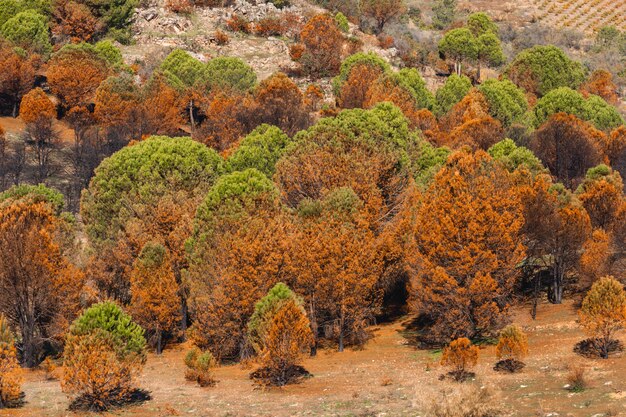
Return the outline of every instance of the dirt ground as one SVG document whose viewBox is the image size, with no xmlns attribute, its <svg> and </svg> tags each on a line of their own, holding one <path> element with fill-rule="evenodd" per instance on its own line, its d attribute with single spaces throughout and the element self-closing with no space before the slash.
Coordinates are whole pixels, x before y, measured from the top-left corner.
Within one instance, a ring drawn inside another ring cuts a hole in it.
<svg viewBox="0 0 626 417">
<path fill-rule="evenodd" d="M 25 131 L 26 127 L 24 122 L 20 118 L 6 117 L 0 117 L 0 124 L 8 135 L 17 137 Z M 54 130 L 58 133 L 62 143 L 69 144 L 73 143 L 74 137 L 74 131 L 62 121 L 56 120 L 53 123 Z"/>
<path fill-rule="evenodd" d="M 180 345 L 169 349 L 161 356 L 150 355 L 139 382 L 141 387 L 151 392 L 152 400 L 139 405 L 105 414 L 111 416 L 347 416 L 424 416 L 429 404 L 440 399 L 440 391 L 455 384 L 439 381 L 439 376 L 445 371 L 437 364 L 440 352 L 416 349 L 407 344 L 404 334 L 406 319 L 372 328 L 374 336 L 362 350 L 349 350 L 345 352 L 323 351 L 316 357 L 305 360 L 304 366 L 315 376 L 297 385 L 267 391 L 256 389 L 248 378 L 251 369 L 244 369 L 239 365 L 225 366 L 216 370 L 217 386 L 210 388 L 200 388 L 184 380 L 183 349 Z M 530 352 L 525 369 L 520 374 L 504 375 L 492 370 L 495 359 L 495 346 L 483 347 L 475 379 L 466 383 L 487 387 L 497 395 L 495 401 L 503 410 L 502 415 L 521 416 L 626 416 L 626 357 L 622 355 L 606 360 L 592 360 L 577 356 L 572 350 L 575 343 L 585 337 L 577 324 L 574 303 L 568 302 L 561 306 L 541 305 L 536 322 L 531 320 L 526 307 L 513 309 L 512 319 L 529 333 Z M 69 400 L 61 393 L 58 381 L 46 381 L 41 371 L 28 371 L 24 387 L 27 403 L 22 409 L 3 410 L 0 415 L 9 417 L 26 416 L 88 416 L 88 413 L 73 413 L 66 411 Z M 572 393 L 565 388 L 567 375 L 572 364 L 584 364 L 591 387 L 582 393 Z"/>
</svg>

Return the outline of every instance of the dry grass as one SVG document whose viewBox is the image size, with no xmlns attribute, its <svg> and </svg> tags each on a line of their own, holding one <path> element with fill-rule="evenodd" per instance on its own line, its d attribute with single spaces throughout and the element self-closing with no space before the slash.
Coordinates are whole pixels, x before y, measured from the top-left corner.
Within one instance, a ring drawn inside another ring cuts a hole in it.
<svg viewBox="0 0 626 417">
<path fill-rule="evenodd" d="M 622 353 L 606 360 L 582 358 L 573 351 L 573 346 L 585 336 L 577 324 L 575 306 L 570 302 L 558 306 L 545 304 L 540 306 L 537 321 L 531 321 L 527 307 L 514 309 L 512 320 L 523 328 L 529 337 L 529 355 L 525 361 L 527 366 L 520 372 L 513 374 L 496 372 L 492 369 L 497 360 L 494 346 L 483 346 L 475 372 L 477 380 L 459 383 L 437 380 L 444 369 L 438 365 L 439 352 L 416 349 L 408 345 L 402 333 L 405 320 L 373 328 L 374 336 L 361 350 L 348 350 L 340 354 L 331 349 L 319 351 L 317 357 L 306 359 L 302 365 L 314 375 L 298 384 L 277 389 L 259 390 L 249 378 L 251 364 L 246 368 L 236 364 L 215 368 L 216 386 L 202 389 L 196 383 L 185 381 L 183 358 L 188 346 L 173 346 L 160 356 L 150 355 L 139 381 L 139 387 L 150 391 L 152 399 L 142 404 L 119 410 L 105 417 L 156 417 L 176 415 L 195 417 L 216 416 L 261 416 L 265 417 L 300 416 L 362 416 L 383 415 L 391 417 L 438 415 L 449 412 L 451 416 L 480 416 L 498 409 L 501 416 L 523 417 L 536 415 L 605 416 L 609 411 L 615 416 L 626 416 L 626 355 Z M 96 417 L 96 414 L 74 414 L 67 411 L 68 401 L 60 390 L 58 381 L 47 381 L 43 371 L 26 371 L 25 394 L 26 405 L 20 409 L 2 411 L 2 417 L 30 417 L 35 416 L 58 417 Z M 585 377 L 594 384 L 581 393 L 564 389 L 572 362 L 586 365 Z M 460 401 L 475 405 L 455 411 L 455 404 Z M 622 341 L 626 340 L 626 331 L 619 335 Z M 433 397 L 439 404 L 433 405 Z"/>
</svg>

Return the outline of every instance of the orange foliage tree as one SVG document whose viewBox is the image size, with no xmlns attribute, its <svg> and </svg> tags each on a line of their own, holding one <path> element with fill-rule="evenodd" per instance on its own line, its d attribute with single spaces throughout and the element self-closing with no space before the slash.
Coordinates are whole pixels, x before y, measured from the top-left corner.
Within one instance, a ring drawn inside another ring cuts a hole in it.
<svg viewBox="0 0 626 417">
<path fill-rule="evenodd" d="M 84 42 L 90 41 L 96 33 L 102 30 L 103 26 L 99 20 L 92 14 L 90 9 L 84 4 L 70 0 L 57 0 L 54 5 L 52 31 L 53 34 L 67 38 L 73 43 Z"/>
<path fill-rule="evenodd" d="M 522 201 L 524 213 L 524 226 L 523 231 L 529 257 L 529 264 L 549 271 L 552 281 L 550 299 L 553 303 L 561 304 L 567 277 L 578 264 L 581 253 L 581 248 L 591 233 L 591 223 L 588 215 L 577 199 L 561 186 L 554 186 L 548 176 L 541 175 L 520 188 L 519 192 Z M 533 308 L 533 318 L 536 311 L 536 298 Z"/>
<path fill-rule="evenodd" d="M 216 89 L 207 96 L 200 99 L 198 104 L 201 111 L 205 118 L 200 126 L 194 132 L 194 138 L 220 152 L 226 151 L 234 145 L 250 131 L 249 120 L 255 104 L 247 94 L 235 91 L 221 90 Z"/>
<path fill-rule="evenodd" d="M 620 175 L 616 172 L 612 172 L 610 168 L 604 165 L 590 169 L 586 178 L 577 190 L 578 197 L 589 215 L 593 228 L 601 228 L 607 231 L 610 231 L 615 220 L 618 212 L 624 202 L 624 186 Z"/>
<path fill-rule="evenodd" d="M 327 14 L 321 14 L 314 17 L 307 22 L 302 29 L 300 35 L 300 40 L 305 45 L 305 50 L 299 61 L 307 74 L 315 77 L 319 77 L 336 75 L 340 67 L 344 38 L 334 18 Z"/>
<path fill-rule="evenodd" d="M 108 302 L 93 305 L 74 321 L 66 338 L 66 344 L 63 356 L 64 362 L 61 389 L 71 397 L 75 408 L 81 407 L 91 410 L 102 411 L 112 406 L 118 406 L 132 398 L 135 377 L 146 361 L 145 346 L 146 342 L 143 336 L 143 330 L 125 313 L 115 303 Z"/>
<path fill-rule="evenodd" d="M 84 280 L 84 276 L 72 266 L 62 254 L 61 249 L 55 239 L 55 235 L 60 225 L 60 221 L 46 202 L 31 203 L 20 201 L 5 200 L 3 204 L 0 200 L 0 247 L 3 255 L 0 259 L 0 309 L 20 332 L 23 349 L 23 363 L 30 368 L 36 365 L 41 358 L 44 339 L 57 336 L 55 326 L 60 334 L 81 308 L 81 296 Z"/>
<path fill-rule="evenodd" d="M 303 353 L 309 349 L 312 341 L 312 332 L 304 309 L 293 300 L 289 300 L 279 309 L 269 323 L 269 327 L 265 343 L 265 349 L 262 355 L 261 363 L 268 372 L 268 378 L 273 384 L 281 386 L 290 382 L 293 377 L 290 373 L 297 364 Z"/>
<path fill-rule="evenodd" d="M 605 145 L 605 151 L 612 168 L 621 173 L 622 177 L 626 176 L 626 126 L 620 126 L 610 134 Z"/>
<path fill-rule="evenodd" d="M 56 117 L 56 113 L 54 105 L 41 88 L 35 88 L 23 97 L 20 107 L 20 118 L 27 124 L 51 123 L 51 120 Z"/>
<path fill-rule="evenodd" d="M 12 46 L 7 43 L 0 42 L 0 92 L 10 98 L 13 109 L 12 113 L 13 117 L 17 117 L 17 111 L 22 98 L 33 86 L 35 81 L 35 74 L 41 63 L 40 57 L 36 54 L 18 53 Z"/>
<path fill-rule="evenodd" d="M 616 332 L 626 327 L 626 293 L 621 283 L 609 275 L 596 282 L 588 293 L 583 301 L 579 314 L 581 324 L 590 335 L 595 338 L 596 345 L 602 358 L 608 358 L 610 347 Z"/>
<path fill-rule="evenodd" d="M 192 239 L 189 244 L 190 251 L 189 260 L 190 265 L 188 278 L 190 289 L 191 311 L 195 320 L 189 336 L 199 348 L 210 350 L 219 360 L 240 358 L 248 355 L 246 348 L 247 323 L 254 310 L 255 303 L 277 282 L 285 278 L 285 265 L 287 261 L 287 224 L 280 214 L 277 192 L 272 182 L 254 168 L 240 172 L 236 172 L 221 177 L 211 189 L 197 211 Z"/>
<path fill-rule="evenodd" d="M 415 217 L 407 256 L 411 265 L 410 297 L 413 309 L 433 322 L 428 335 L 429 342 L 440 342 L 462 337 L 473 337 L 488 334 L 494 330 L 506 312 L 507 304 L 520 273 L 518 265 L 525 256 L 525 248 L 520 239 L 523 222 L 521 206 L 510 174 L 481 150 L 473 154 L 463 150 L 452 155 L 422 196 L 415 210 Z"/>
<path fill-rule="evenodd" d="M 21 395 L 21 388 L 22 378 L 14 344 L 14 339 L 6 319 L 1 313 L 0 316 L 0 409 L 12 407 L 18 405 Z"/>
<path fill-rule="evenodd" d="M 609 71 L 603 70 L 596 70 L 591 75 L 587 81 L 580 87 L 580 90 L 584 96 L 595 95 L 599 96 L 609 103 L 615 105 L 617 104 L 619 98 L 618 91 L 618 87 L 614 84 L 612 75 Z"/>
<path fill-rule="evenodd" d="M 168 85 L 164 77 L 159 74 L 155 74 L 144 86 L 140 93 L 141 106 L 140 129 L 140 137 L 147 135 L 172 135 L 178 132 L 180 128 L 184 123 L 184 119 L 181 110 L 184 106 L 181 96 L 176 90 Z"/>
<path fill-rule="evenodd" d="M 54 105 L 40 87 L 32 90 L 23 97 L 20 107 L 20 116 L 26 124 L 26 130 L 28 134 L 28 139 L 34 149 L 37 163 L 36 180 L 41 183 L 48 178 L 50 174 L 50 166 L 52 153 L 54 150 L 58 137 L 52 125 L 56 115 L 56 110 Z"/>
<path fill-rule="evenodd" d="M 612 261 L 613 246 L 611 237 L 608 233 L 601 229 L 597 229 L 592 232 L 591 237 L 585 242 L 582 248 L 583 253 L 580 258 L 580 268 L 581 276 L 579 280 L 585 287 L 589 287 L 593 283 L 603 276 L 608 275 Z"/>
<path fill-rule="evenodd" d="M 441 365 L 451 368 L 450 374 L 456 381 L 463 381 L 469 376 L 468 369 L 472 368 L 477 364 L 479 356 L 479 348 L 473 345 L 469 339 L 465 338 L 458 338 L 450 343 L 443 351 L 441 361 Z"/>
<path fill-rule="evenodd" d="M 343 351 L 345 343 L 362 344 L 367 338 L 366 327 L 380 310 L 382 299 L 382 290 L 379 281 L 383 271 L 382 257 L 378 241 L 363 213 L 363 203 L 352 189 L 345 187 L 333 190 L 320 201 L 308 201 L 301 204 L 299 218 L 295 219 L 296 232 L 293 239 L 289 270 L 294 279 L 289 281 L 295 291 L 303 296 L 316 343 L 320 328 L 338 342 L 338 351 Z"/>
<path fill-rule="evenodd" d="M 496 370 L 505 369 L 510 372 L 516 372 L 525 366 L 521 361 L 528 353 L 528 343 L 526 334 L 516 325 L 510 325 L 501 330 L 496 350 L 496 356 L 499 361 L 495 368 Z"/>
<path fill-rule="evenodd" d="M 143 248 L 139 257 L 135 262 L 130 278 L 130 287 L 132 296 L 130 308 L 134 318 L 153 338 L 157 354 L 161 354 L 165 338 L 177 329 L 180 319 L 180 301 L 177 294 L 178 288 L 174 274 L 165 247 L 159 244 L 148 243 Z"/>
<path fill-rule="evenodd" d="M 545 165 L 555 177 L 561 181 L 569 188 L 573 188 L 578 184 L 589 168 L 598 165 L 602 160 L 602 152 L 601 145 L 604 141 L 604 134 L 589 124 L 571 115 L 563 113 L 558 113 L 553 116 L 537 130 L 531 142 L 530 148 Z"/>
<path fill-rule="evenodd" d="M 406 12 L 406 8 L 404 0 L 361 0 L 360 3 L 362 13 L 366 16 L 373 18 L 376 23 L 376 33 L 381 33 L 383 30 L 386 23 Z"/>
<path fill-rule="evenodd" d="M 340 87 L 338 94 L 338 102 L 341 107 L 346 109 L 357 108 L 366 108 L 365 103 L 368 92 L 373 83 L 383 75 L 383 69 L 376 65 L 369 65 L 366 63 L 360 63 L 355 65 L 351 68 L 346 80 Z"/>
<path fill-rule="evenodd" d="M 48 63 L 47 78 L 52 92 L 61 100 L 61 104 L 68 109 L 72 107 L 91 104 L 98 86 L 110 73 L 106 62 L 93 51 L 80 45 L 66 46 L 54 55 Z"/>
<path fill-rule="evenodd" d="M 276 126 L 280 128 L 289 135 L 292 135 L 299 131 L 308 127 L 309 118 L 308 113 L 305 107 L 304 96 L 296 84 L 288 77 L 282 73 L 276 73 L 260 83 L 255 92 L 255 98 L 259 114 L 260 122 Z"/>
</svg>

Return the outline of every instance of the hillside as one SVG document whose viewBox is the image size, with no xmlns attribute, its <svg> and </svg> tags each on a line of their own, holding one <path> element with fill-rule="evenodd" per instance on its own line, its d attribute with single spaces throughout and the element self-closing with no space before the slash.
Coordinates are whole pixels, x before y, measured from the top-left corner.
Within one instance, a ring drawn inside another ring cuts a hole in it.
<svg viewBox="0 0 626 417">
<path fill-rule="evenodd" d="M 0 0 L 0 417 L 193 416 L 626 417 L 626 31 L 623 1 L 360 0 Z"/>
</svg>

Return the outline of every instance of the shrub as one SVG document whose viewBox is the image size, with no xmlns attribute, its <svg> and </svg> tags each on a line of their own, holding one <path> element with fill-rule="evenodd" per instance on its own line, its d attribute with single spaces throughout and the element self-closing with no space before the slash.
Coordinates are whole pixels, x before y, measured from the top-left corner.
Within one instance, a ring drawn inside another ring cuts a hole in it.
<svg viewBox="0 0 626 417">
<path fill-rule="evenodd" d="M 278 283 L 255 306 L 255 310 L 248 324 L 249 339 L 254 349 L 260 357 L 261 368 L 252 374 L 252 378 L 264 383 L 281 386 L 289 383 L 307 373 L 297 363 L 304 352 L 311 348 L 313 336 L 307 316 L 300 299 L 284 284 Z"/>
<path fill-rule="evenodd" d="M 192 3 L 188 0 L 167 0 L 165 4 L 165 8 L 170 11 L 174 13 L 181 14 L 190 14 L 193 9 Z"/>
<path fill-rule="evenodd" d="M 218 57 L 211 60 L 207 63 L 203 77 L 205 83 L 208 89 L 217 88 L 224 90 L 234 90 L 244 92 L 250 90 L 256 85 L 257 77 L 253 69 L 241 59 L 233 57 Z"/>
<path fill-rule="evenodd" d="M 251 26 L 249 21 L 243 17 L 237 14 L 233 14 L 227 21 L 226 23 L 229 29 L 234 32 L 239 32 L 247 34 L 251 33 Z"/>
<path fill-rule="evenodd" d="M 475 385 L 468 385 L 461 387 L 457 386 L 451 387 L 446 387 L 427 404 L 428 416 L 435 417 L 494 417 L 503 415 L 500 404 L 491 389 Z"/>
<path fill-rule="evenodd" d="M 511 325 L 506 327 L 501 331 L 499 341 L 496 347 L 496 356 L 499 361 L 496 365 L 495 369 L 500 370 L 502 369 L 511 372 L 515 372 L 522 369 L 525 365 L 521 360 L 528 354 L 528 343 L 526 334 L 516 325 Z"/>
<path fill-rule="evenodd" d="M 306 50 L 300 61 L 306 73 L 315 77 L 319 77 L 336 75 L 339 69 L 341 62 L 341 54 L 343 46 L 343 36 L 332 16 L 321 14 L 310 19 L 301 31 L 301 41 L 305 45 Z"/>
<path fill-rule="evenodd" d="M 463 381 L 473 375 L 468 370 L 472 368 L 477 364 L 479 356 L 479 348 L 473 345 L 469 339 L 465 338 L 460 338 L 451 342 L 448 347 L 445 348 L 441 359 L 441 365 L 448 367 L 452 370 L 448 373 L 455 381 Z"/>
<path fill-rule="evenodd" d="M 335 15 L 335 20 L 340 30 L 345 33 L 349 32 L 349 22 L 347 18 L 343 13 L 339 12 L 338 11 Z"/>
<path fill-rule="evenodd" d="M 210 351 L 202 351 L 196 347 L 194 347 L 186 353 L 184 360 L 187 369 L 185 373 L 185 377 L 187 380 L 197 382 L 202 387 L 214 386 L 216 382 L 211 371 L 218 363 Z"/>
<path fill-rule="evenodd" d="M 593 285 L 583 301 L 582 306 L 579 312 L 580 322 L 587 333 L 596 338 L 597 344 L 598 352 L 602 358 L 608 358 L 610 347 L 616 332 L 622 329 L 626 326 L 626 293 L 620 283 L 611 276 L 607 276 L 602 278 Z"/>
<path fill-rule="evenodd" d="M 388 49 L 394 46 L 394 37 L 386 34 L 378 34 L 377 38 L 379 45 L 382 49 Z"/>
<path fill-rule="evenodd" d="M 0 314 L 0 409 L 18 406 L 20 404 L 22 396 L 21 391 L 21 386 L 22 378 L 20 374 L 21 370 L 17 360 L 16 351 L 14 344 L 14 338 L 8 326 L 8 321 Z"/>
<path fill-rule="evenodd" d="M 301 59 L 306 49 L 305 45 L 304 45 L 300 43 L 296 43 L 289 46 L 289 53 L 292 60 L 297 62 Z"/>
<path fill-rule="evenodd" d="M 220 30 L 216 30 L 215 34 L 214 34 L 216 45 L 222 46 L 228 44 L 230 40 L 227 34 L 224 32 Z"/>
<path fill-rule="evenodd" d="M 275 16 L 266 16 L 255 23 L 254 28 L 254 34 L 258 36 L 268 37 L 271 36 L 280 36 L 284 33 L 284 29 L 281 17 Z"/>
<path fill-rule="evenodd" d="M 574 392 L 583 392 L 588 386 L 588 381 L 586 375 L 586 368 L 581 365 L 575 365 L 571 367 L 567 377 L 567 381 L 569 386 L 568 389 Z"/>
<path fill-rule="evenodd" d="M 43 370 L 45 374 L 46 380 L 53 380 L 57 379 L 55 372 L 57 370 L 57 366 L 52 359 L 48 356 L 40 365 L 41 369 Z"/>
<path fill-rule="evenodd" d="M 133 397 L 133 380 L 136 373 L 140 371 L 146 359 L 145 349 L 146 343 L 142 329 L 112 301 L 95 305 L 88 309 L 74 322 L 66 339 L 64 354 L 64 372 L 61 383 L 62 390 L 73 397 L 73 407 L 97 410 L 103 410 L 125 403 Z"/>
</svg>

